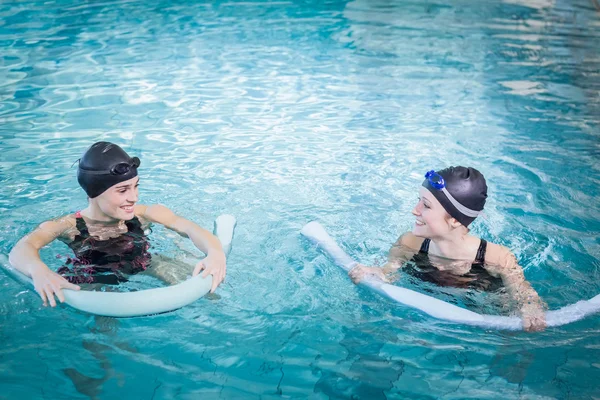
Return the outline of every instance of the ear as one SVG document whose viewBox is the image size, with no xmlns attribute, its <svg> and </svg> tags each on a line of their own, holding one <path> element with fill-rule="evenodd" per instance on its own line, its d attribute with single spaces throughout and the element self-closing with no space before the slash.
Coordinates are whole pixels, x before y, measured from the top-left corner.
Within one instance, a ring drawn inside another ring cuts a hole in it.
<svg viewBox="0 0 600 400">
<path fill-rule="evenodd" d="M 448 220 L 448 224 L 454 229 L 456 229 L 462 226 L 463 226 L 460 222 L 453 217 L 452 217 Z"/>
</svg>

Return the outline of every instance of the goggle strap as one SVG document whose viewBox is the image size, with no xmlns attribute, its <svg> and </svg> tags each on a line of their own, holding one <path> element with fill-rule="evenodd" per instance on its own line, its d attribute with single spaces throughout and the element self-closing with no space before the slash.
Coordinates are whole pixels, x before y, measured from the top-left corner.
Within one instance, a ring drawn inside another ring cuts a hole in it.
<svg viewBox="0 0 600 400">
<path fill-rule="evenodd" d="M 93 175 L 112 175 L 112 174 L 111 170 L 106 171 L 90 170 L 82 168 L 79 165 L 79 169 L 85 173 Z M 132 160 L 131 164 L 125 163 L 118 163 L 121 164 L 126 164 L 130 166 L 130 168 L 137 168 L 139 165 L 139 159 L 135 156 Z M 76 162 L 80 161 L 80 159 L 76 161 Z"/>
<path fill-rule="evenodd" d="M 479 215 L 483 214 L 483 211 L 478 211 L 472 210 L 466 207 L 461 204 L 449 193 L 445 187 L 441 189 L 441 190 L 456 209 L 461 213 L 466 216 L 474 218 L 479 216 Z"/>
<path fill-rule="evenodd" d="M 111 175 L 111 172 L 109 171 L 105 171 L 89 170 L 79 167 L 79 170 L 85 173 L 92 175 Z"/>
</svg>

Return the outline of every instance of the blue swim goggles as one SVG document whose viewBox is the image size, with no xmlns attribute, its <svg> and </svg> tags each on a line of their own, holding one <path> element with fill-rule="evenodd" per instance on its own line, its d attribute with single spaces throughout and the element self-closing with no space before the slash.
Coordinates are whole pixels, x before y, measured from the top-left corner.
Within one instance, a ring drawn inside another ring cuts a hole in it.
<svg viewBox="0 0 600 400">
<path fill-rule="evenodd" d="M 457 210 L 464 215 L 470 217 L 474 218 L 484 214 L 483 210 L 479 211 L 473 210 L 466 207 L 456 200 L 450 193 L 446 188 L 445 182 L 442 176 L 433 170 L 429 170 L 425 175 L 425 177 L 433 188 L 442 191 L 446 197 Z"/>
<path fill-rule="evenodd" d="M 445 188 L 445 182 L 442 176 L 437 173 L 433 170 L 429 170 L 425 175 L 425 178 L 428 180 L 432 187 L 439 190 Z"/>
</svg>

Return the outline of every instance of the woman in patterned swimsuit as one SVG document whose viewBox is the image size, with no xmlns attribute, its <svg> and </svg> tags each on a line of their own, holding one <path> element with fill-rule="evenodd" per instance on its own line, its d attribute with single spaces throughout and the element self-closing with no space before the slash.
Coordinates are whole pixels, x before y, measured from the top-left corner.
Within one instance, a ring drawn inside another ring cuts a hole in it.
<svg viewBox="0 0 600 400">
<path fill-rule="evenodd" d="M 450 167 L 437 172 L 429 170 L 421 187 L 419 200 L 412 212 L 416 219 L 413 230 L 402 235 L 392 247 L 389 253 L 388 261 L 382 268 L 359 265 L 348 274 L 356 284 L 367 275 L 374 275 L 387 282 L 397 276 L 396 271 L 400 269 L 413 276 L 440 286 L 448 286 L 486 291 L 495 291 L 503 287 L 517 304 L 526 330 L 532 331 L 545 329 L 544 305 L 537 293 L 525 279 L 522 268 L 518 264 L 515 256 L 505 247 L 487 242 L 469 234 L 468 226 L 483 210 L 487 196 L 487 186 L 483 175 L 474 168 Z"/>
<path fill-rule="evenodd" d="M 220 242 L 214 235 L 188 220 L 177 215 L 162 205 L 137 205 L 139 179 L 137 170 L 140 164 L 139 158 L 130 156 L 117 145 L 107 142 L 97 142 L 90 147 L 78 162 L 78 181 L 89 197 L 88 207 L 76 213 L 42 223 L 38 228 L 21 239 L 12 250 L 9 257 L 12 266 L 32 278 L 36 290 L 46 305 L 56 306 L 55 296 L 64 303 L 63 288 L 79 290 L 82 283 L 117 284 L 127 280 L 127 276 L 143 271 L 150 267 L 149 243 L 145 232 L 151 223 L 159 223 L 185 237 L 190 238 L 196 247 L 206 254 L 206 258 L 197 263 L 191 275 L 196 275 L 202 271 L 204 276 L 213 275 L 212 293 L 223 280 L 226 272 L 226 259 Z M 63 241 L 73 250 L 74 256 L 67 259 L 65 265 L 55 272 L 42 262 L 39 255 L 39 250 L 56 239 Z"/>
</svg>

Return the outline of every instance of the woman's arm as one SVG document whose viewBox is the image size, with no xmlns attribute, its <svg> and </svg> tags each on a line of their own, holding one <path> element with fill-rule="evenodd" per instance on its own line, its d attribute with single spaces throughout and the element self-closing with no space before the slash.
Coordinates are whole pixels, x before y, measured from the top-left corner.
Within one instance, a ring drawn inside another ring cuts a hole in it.
<svg viewBox="0 0 600 400">
<path fill-rule="evenodd" d="M 515 301 L 519 309 L 523 322 L 524 329 L 528 331 L 539 331 L 545 329 L 546 325 L 545 316 L 545 305 L 533 287 L 525 280 L 524 273 L 515 256 L 505 247 L 491 244 L 491 262 L 487 262 L 488 258 L 486 255 L 486 268 L 493 275 L 500 276 L 510 297 Z"/>
<path fill-rule="evenodd" d="M 390 273 L 394 273 L 399 269 L 417 253 L 421 243 L 422 239 L 415 236 L 410 232 L 405 232 L 394 244 L 391 248 L 388 254 L 388 262 L 382 268 Z"/>
<path fill-rule="evenodd" d="M 154 205 L 148 206 L 136 205 L 136 214 L 151 222 L 159 223 L 185 237 L 189 238 L 197 248 L 207 255 L 204 259 L 197 264 L 193 272 L 193 276 L 204 270 L 203 276 L 213 275 L 213 280 L 211 293 L 215 291 L 216 287 L 223 281 L 226 273 L 226 258 L 219 239 L 211 233 L 191 221 L 177 215 L 163 205 Z"/>
<path fill-rule="evenodd" d="M 36 292 L 41 296 L 45 307 L 49 301 L 52 307 L 56 306 L 55 296 L 63 303 L 65 300 L 61 289 L 64 288 L 75 290 L 80 290 L 79 286 L 70 283 L 60 275 L 49 269 L 47 265 L 43 263 L 39 255 L 39 250 L 74 227 L 73 224 L 67 216 L 56 220 L 47 221 L 39 225 L 34 231 L 20 239 L 10 252 L 9 257 L 9 261 L 14 268 L 26 275 L 32 278 Z"/>
<path fill-rule="evenodd" d="M 417 252 L 413 249 L 419 247 L 416 242 L 420 239 L 411 234 L 413 233 L 407 232 L 400 237 L 392 246 L 388 254 L 388 261 L 381 267 L 370 267 L 359 264 L 348 273 L 354 283 L 359 283 L 367 275 L 373 275 L 385 282 L 391 282 L 395 280 L 395 273 Z"/>
</svg>

